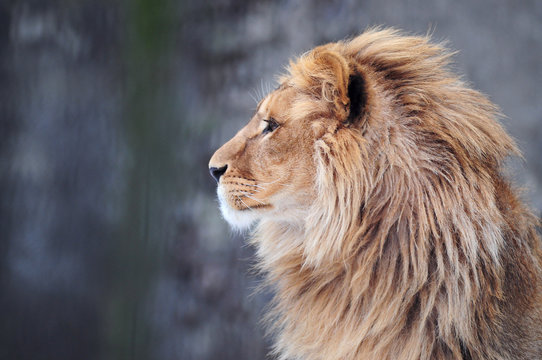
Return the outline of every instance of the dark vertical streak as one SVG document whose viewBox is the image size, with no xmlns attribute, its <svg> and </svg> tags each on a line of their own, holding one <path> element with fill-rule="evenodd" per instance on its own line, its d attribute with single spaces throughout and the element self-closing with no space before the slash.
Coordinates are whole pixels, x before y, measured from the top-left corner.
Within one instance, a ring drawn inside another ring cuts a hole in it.
<svg viewBox="0 0 542 360">
<path fill-rule="evenodd" d="M 110 359 L 150 359 L 154 350 L 150 348 L 151 328 L 148 310 L 152 304 L 152 285 L 157 279 L 161 244 L 164 240 L 164 227 L 163 198 L 169 192 L 174 192 L 171 188 L 171 153 L 173 118 L 164 101 L 171 97 L 167 81 L 170 77 L 167 66 L 171 25 L 172 3 L 168 0 L 137 0 L 126 2 L 126 42 L 124 50 L 123 126 L 124 140 L 132 163 L 127 172 L 123 216 L 115 241 L 115 249 L 112 258 L 112 275 L 109 298 L 109 310 L 106 315 L 108 352 L 105 356 Z"/>
</svg>

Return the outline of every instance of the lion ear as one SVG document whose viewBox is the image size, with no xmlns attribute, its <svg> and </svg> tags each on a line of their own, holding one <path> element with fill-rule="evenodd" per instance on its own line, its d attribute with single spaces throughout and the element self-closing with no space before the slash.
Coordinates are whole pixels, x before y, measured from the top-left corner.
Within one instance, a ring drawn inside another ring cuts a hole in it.
<svg viewBox="0 0 542 360">
<path fill-rule="evenodd" d="M 322 99 L 334 103 L 338 110 L 343 110 L 349 104 L 348 93 L 349 67 L 345 58 L 336 52 L 328 50 L 325 50 L 321 52 L 315 52 L 315 72 L 313 76 L 316 80 L 321 82 L 316 86 L 320 88 Z"/>
<path fill-rule="evenodd" d="M 332 104 L 336 116 L 343 122 L 353 123 L 359 116 L 363 108 L 365 100 L 365 83 L 363 79 L 360 75 L 351 75 L 351 70 L 346 58 L 337 52 L 324 45 L 316 48 L 312 51 L 304 56 L 296 63 L 290 63 L 290 72 L 293 76 L 293 82 L 300 88 L 309 90 L 316 97 Z"/>
</svg>

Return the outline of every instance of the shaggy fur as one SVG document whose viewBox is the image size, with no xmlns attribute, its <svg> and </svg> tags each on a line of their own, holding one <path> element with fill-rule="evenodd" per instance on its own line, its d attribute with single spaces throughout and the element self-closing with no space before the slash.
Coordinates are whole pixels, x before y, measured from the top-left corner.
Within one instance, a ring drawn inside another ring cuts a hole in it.
<svg viewBox="0 0 542 360">
<path fill-rule="evenodd" d="M 258 250 L 259 263 L 276 295 L 269 321 L 277 337 L 275 351 L 279 359 L 542 359 L 542 281 L 540 240 L 536 232 L 537 221 L 502 174 L 501 165 L 506 156 L 518 153 L 514 143 L 497 122 L 498 110 L 486 97 L 471 89 L 448 69 L 449 53 L 424 37 L 409 37 L 392 30 L 371 30 L 351 40 L 317 47 L 290 64 L 287 74 L 280 78 L 280 87 L 261 101 L 251 122 L 212 156 L 210 167 L 228 166 L 218 185 L 223 215 L 234 226 L 245 226 L 256 221 L 252 239 Z"/>
</svg>

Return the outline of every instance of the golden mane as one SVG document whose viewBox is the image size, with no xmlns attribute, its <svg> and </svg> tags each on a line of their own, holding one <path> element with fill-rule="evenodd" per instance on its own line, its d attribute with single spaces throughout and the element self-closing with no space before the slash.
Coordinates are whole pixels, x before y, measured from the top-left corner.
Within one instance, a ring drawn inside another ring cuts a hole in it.
<svg viewBox="0 0 542 360">
<path fill-rule="evenodd" d="M 518 153 L 515 144 L 498 123 L 499 111 L 485 96 L 471 89 L 449 70 L 450 53 L 425 37 L 403 36 L 395 30 L 371 30 L 351 40 L 318 47 L 291 63 L 287 74 L 281 77 L 281 86 L 293 87 L 301 95 L 292 105 L 292 117 L 314 118 L 313 129 L 320 135 L 314 144 L 315 198 L 307 212 L 303 227 L 263 218 L 254 230 L 253 242 L 257 245 L 260 267 L 276 293 L 273 310 L 268 321 L 277 338 L 275 352 L 280 359 L 497 359 L 536 358 L 542 356 L 542 325 L 539 239 L 535 229 L 538 220 L 519 201 L 516 192 L 502 175 L 501 166 L 506 156 Z M 350 117 L 349 81 L 360 75 L 364 91 L 363 110 L 355 120 Z M 342 120 L 331 127 L 325 120 L 331 103 L 333 116 Z M 320 99 L 319 107 L 307 98 Z"/>
</svg>

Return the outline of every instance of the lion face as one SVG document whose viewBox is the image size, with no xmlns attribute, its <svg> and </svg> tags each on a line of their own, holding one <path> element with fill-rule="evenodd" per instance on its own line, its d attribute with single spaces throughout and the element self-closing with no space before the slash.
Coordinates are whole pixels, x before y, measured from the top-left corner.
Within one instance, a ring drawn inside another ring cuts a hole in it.
<svg viewBox="0 0 542 360">
<path fill-rule="evenodd" d="M 291 110 L 298 94 L 292 87 L 282 86 L 271 93 L 259 103 L 256 112 L 247 125 L 243 128 L 230 140 L 214 153 L 210 161 L 209 166 L 212 174 L 218 182 L 217 192 L 223 217 L 234 227 L 245 228 L 255 221 L 266 216 L 272 216 L 274 220 L 292 221 L 301 216 L 307 204 L 304 200 L 311 186 L 315 170 L 313 164 L 311 152 L 314 134 L 307 119 L 294 117 Z"/>
</svg>

